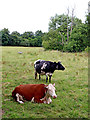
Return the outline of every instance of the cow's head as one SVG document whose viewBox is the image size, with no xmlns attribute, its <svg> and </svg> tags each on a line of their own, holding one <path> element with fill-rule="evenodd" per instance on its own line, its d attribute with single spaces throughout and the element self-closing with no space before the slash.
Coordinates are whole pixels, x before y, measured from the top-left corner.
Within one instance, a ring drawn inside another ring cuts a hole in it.
<svg viewBox="0 0 90 120">
<path fill-rule="evenodd" d="M 65 70 L 65 67 L 60 63 L 62 62 L 58 62 L 56 66 L 56 69 L 59 70 Z"/>
<path fill-rule="evenodd" d="M 56 98 L 57 96 L 55 92 L 55 86 L 54 88 L 55 84 L 56 83 L 52 84 L 54 85 L 50 84 L 47 86 L 46 85 L 47 91 L 47 95 L 50 97 Z"/>
</svg>

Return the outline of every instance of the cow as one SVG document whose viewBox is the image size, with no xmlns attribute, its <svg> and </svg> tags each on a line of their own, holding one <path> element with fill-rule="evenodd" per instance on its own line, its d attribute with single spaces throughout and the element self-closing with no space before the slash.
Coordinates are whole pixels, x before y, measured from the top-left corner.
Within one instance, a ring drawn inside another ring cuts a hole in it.
<svg viewBox="0 0 90 120">
<path fill-rule="evenodd" d="M 38 60 L 34 62 L 35 74 L 35 80 L 37 77 L 37 72 L 39 75 L 39 79 L 41 79 L 40 75 L 46 75 L 46 83 L 48 80 L 48 75 L 49 77 L 49 82 L 51 82 L 51 78 L 53 73 L 54 73 L 55 70 L 65 70 L 65 68 L 61 63 L 61 62 L 56 63 L 56 62 L 47 61 L 43 60 Z"/>
<path fill-rule="evenodd" d="M 20 85 L 15 88 L 12 93 L 12 97 L 18 102 L 22 104 L 23 103 L 26 101 L 30 101 L 33 102 L 34 101 L 36 103 L 44 103 L 48 104 L 52 102 L 51 98 L 49 97 L 55 98 L 53 99 L 57 98 L 57 96 L 55 92 L 55 84 L 51 84 L 47 85 L 43 84 L 26 84 L 24 85 Z"/>
</svg>

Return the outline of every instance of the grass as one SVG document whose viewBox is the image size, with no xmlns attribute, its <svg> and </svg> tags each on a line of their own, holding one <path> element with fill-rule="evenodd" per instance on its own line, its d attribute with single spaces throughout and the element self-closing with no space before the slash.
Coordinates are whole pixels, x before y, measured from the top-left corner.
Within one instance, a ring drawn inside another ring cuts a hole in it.
<svg viewBox="0 0 90 120">
<path fill-rule="evenodd" d="M 87 53 L 84 52 L 80 53 L 64 53 L 57 51 L 46 51 L 45 52 L 43 48 L 29 47 L 2 47 L 2 98 L 2 107 L 3 113 L 2 118 L 88 118 L 88 57 Z M 25 104 L 20 104 L 14 101 L 14 100 L 11 96 L 12 92 L 16 86 L 20 85 L 21 84 L 39 84 L 43 83 L 46 84 L 45 76 L 41 76 L 41 80 L 36 79 L 35 81 L 34 76 L 34 61 L 38 59 L 42 59 L 46 60 L 57 61 L 55 62 L 61 61 L 64 66 L 65 66 L 66 70 L 64 71 L 55 71 L 52 77 L 52 81 L 51 82 L 56 84 L 56 93 L 58 97 L 56 99 L 52 99 L 52 103 L 48 105 L 46 104 L 39 104 L 28 102 L 23 103 Z M 22 54 L 17 53 L 22 51 Z"/>
</svg>

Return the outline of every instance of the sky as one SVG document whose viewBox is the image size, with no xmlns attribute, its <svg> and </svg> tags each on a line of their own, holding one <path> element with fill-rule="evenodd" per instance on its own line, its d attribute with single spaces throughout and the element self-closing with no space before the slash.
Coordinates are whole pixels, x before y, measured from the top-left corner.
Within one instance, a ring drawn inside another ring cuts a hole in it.
<svg viewBox="0 0 90 120">
<path fill-rule="evenodd" d="M 31 31 L 35 33 L 37 30 L 41 30 L 43 32 L 48 32 L 49 22 L 52 15 L 54 18 L 55 14 L 61 15 L 62 13 L 67 14 L 67 9 L 69 6 L 70 16 L 71 14 L 72 8 L 74 8 L 74 16 L 75 16 L 80 19 L 84 22 L 86 18 L 85 17 L 85 16 L 88 11 L 88 4 L 89 0 L 0 0 L 0 30 L 4 28 L 8 28 L 10 32 L 16 31 L 22 34 L 23 33 L 27 31 Z"/>
</svg>

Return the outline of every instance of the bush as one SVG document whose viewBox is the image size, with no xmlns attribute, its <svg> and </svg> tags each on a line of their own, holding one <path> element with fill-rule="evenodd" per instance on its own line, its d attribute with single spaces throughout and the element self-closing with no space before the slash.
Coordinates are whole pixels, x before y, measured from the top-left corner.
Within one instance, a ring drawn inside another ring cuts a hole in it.
<svg viewBox="0 0 90 120">
<path fill-rule="evenodd" d="M 53 40 L 43 41 L 43 45 L 42 43 L 43 47 L 47 50 L 50 49 L 53 50 L 51 49 L 56 50 L 62 50 L 63 49 L 63 45 L 58 41 L 56 40 L 58 39 L 51 39 Z"/>
<path fill-rule="evenodd" d="M 90 47 L 87 46 L 87 48 L 85 48 L 85 52 L 90 52 Z"/>
<path fill-rule="evenodd" d="M 63 51 L 66 52 L 79 52 L 83 51 L 83 48 L 79 45 L 77 41 L 71 40 L 73 41 L 67 42 L 69 43 L 64 44 Z"/>
</svg>

